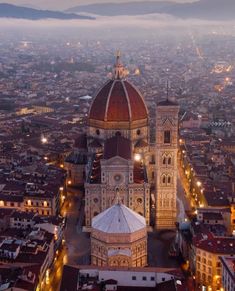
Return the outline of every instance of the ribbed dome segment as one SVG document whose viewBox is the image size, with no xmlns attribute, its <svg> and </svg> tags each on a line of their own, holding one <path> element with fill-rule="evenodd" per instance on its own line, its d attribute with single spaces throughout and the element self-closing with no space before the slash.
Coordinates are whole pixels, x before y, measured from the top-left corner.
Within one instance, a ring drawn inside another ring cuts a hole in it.
<svg viewBox="0 0 235 291">
<path fill-rule="evenodd" d="M 114 234 L 119 233 L 125 234 L 123 233 L 132 233 L 140 230 L 144 228 L 146 228 L 146 222 L 144 217 L 135 212 L 124 205 L 120 203 L 117 203 L 92 219 L 92 228 L 106 233 L 110 233 Z"/>
<path fill-rule="evenodd" d="M 136 88 L 126 80 L 118 79 L 109 80 L 101 89 L 98 93 L 93 102 L 90 110 L 89 117 L 90 120 L 94 120 L 108 122 L 130 122 L 147 119 L 148 118 L 147 109 L 145 104 L 143 98 Z"/>
</svg>

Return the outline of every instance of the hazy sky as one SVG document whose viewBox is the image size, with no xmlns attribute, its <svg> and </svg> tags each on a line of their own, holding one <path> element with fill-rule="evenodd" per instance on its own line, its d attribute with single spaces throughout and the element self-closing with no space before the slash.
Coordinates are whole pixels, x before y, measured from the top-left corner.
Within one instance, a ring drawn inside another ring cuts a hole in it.
<svg viewBox="0 0 235 291">
<path fill-rule="evenodd" d="M 104 2 L 108 3 L 113 2 L 127 2 L 146 1 L 144 0 L 0 0 L 0 3 L 9 3 L 18 5 L 27 4 L 25 5 L 30 5 L 36 8 L 55 9 L 53 10 L 60 9 L 64 9 L 81 4 L 98 3 Z M 192 2 L 196 0 L 169 0 L 167 1 L 180 2 Z M 161 0 L 149 0 L 152 1 L 163 1 Z"/>
</svg>

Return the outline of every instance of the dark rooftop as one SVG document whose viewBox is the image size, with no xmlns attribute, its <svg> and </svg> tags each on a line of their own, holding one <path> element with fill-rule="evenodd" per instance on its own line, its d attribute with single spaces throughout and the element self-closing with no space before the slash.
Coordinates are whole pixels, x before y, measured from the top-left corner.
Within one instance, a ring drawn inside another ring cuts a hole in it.
<svg viewBox="0 0 235 291">
<path fill-rule="evenodd" d="M 131 144 L 130 140 L 123 137 L 119 135 L 117 135 L 109 139 L 105 142 L 104 151 L 104 159 L 109 159 L 116 156 L 119 156 L 127 160 L 130 160 L 131 158 Z"/>
</svg>

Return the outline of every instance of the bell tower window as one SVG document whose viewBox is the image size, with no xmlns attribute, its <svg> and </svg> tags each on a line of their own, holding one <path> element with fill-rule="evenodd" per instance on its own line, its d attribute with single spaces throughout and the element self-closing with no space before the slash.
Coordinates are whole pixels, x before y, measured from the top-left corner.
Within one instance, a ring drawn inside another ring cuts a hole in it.
<svg viewBox="0 0 235 291">
<path fill-rule="evenodd" d="M 169 130 L 165 130 L 167 131 L 164 131 L 164 144 L 170 144 L 171 142 L 171 132 Z"/>
<path fill-rule="evenodd" d="M 162 178 L 162 183 L 165 184 L 166 184 L 166 176 L 164 174 Z"/>
<path fill-rule="evenodd" d="M 168 175 L 168 178 L 167 183 L 170 184 L 171 184 L 171 176 Z"/>
</svg>

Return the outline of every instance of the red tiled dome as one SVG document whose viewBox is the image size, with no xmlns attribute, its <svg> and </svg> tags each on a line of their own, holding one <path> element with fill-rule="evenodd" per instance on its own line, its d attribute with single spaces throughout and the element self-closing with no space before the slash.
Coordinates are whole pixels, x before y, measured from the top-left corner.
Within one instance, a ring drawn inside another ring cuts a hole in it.
<svg viewBox="0 0 235 291">
<path fill-rule="evenodd" d="M 145 104 L 143 98 L 136 88 L 126 80 L 118 79 L 110 80 L 100 89 L 94 100 L 90 109 L 89 116 L 89 120 L 98 121 L 109 123 L 131 123 L 137 121 L 141 121 L 146 120 L 147 123 L 148 116 L 147 109 Z"/>
</svg>

